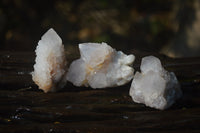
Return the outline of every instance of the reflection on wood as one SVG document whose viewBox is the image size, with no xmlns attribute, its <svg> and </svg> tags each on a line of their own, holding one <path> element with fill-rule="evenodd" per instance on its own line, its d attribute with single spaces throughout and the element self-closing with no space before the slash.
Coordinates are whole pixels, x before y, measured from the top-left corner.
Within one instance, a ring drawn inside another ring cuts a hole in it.
<svg viewBox="0 0 200 133">
<path fill-rule="evenodd" d="M 110 132 L 111 133 L 154 132 L 196 132 L 200 131 L 199 122 L 200 124 L 200 58 L 171 59 L 166 57 L 160 56 L 160 58 L 166 69 L 175 72 L 181 84 L 183 92 L 183 97 L 174 104 L 170 109 L 163 111 L 152 109 L 140 104 L 133 103 L 128 94 L 130 83 L 122 87 L 103 89 L 98 89 L 94 90 L 90 88 L 76 87 L 69 83 L 67 85 L 62 91 L 54 93 L 48 93 L 46 94 L 39 90 L 32 80 L 30 73 L 32 71 L 34 62 L 34 53 L 15 53 L 1 52 L 0 55 L 0 132 L 58 132 L 81 133 L 85 132 L 102 133 Z M 134 65 L 137 70 L 140 63 L 140 58 L 139 57 Z"/>
</svg>

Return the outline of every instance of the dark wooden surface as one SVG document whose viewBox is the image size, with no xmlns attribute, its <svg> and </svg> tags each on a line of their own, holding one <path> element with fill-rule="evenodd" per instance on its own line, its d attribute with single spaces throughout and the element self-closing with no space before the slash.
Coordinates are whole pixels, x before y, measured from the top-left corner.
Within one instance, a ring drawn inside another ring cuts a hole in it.
<svg viewBox="0 0 200 133">
<path fill-rule="evenodd" d="M 38 87 L 32 82 L 30 73 L 33 69 L 34 59 L 35 58 L 34 53 L 20 53 L 0 52 L 0 132 L 15 132 L 19 133 L 32 132 L 51 133 L 55 132 L 62 133 L 122 133 L 145 132 L 159 132 L 174 133 L 181 132 L 183 133 L 200 132 L 200 57 L 193 58 L 171 59 L 164 56 L 159 56 L 167 70 L 174 71 L 179 79 L 183 93 L 183 97 L 176 102 L 171 108 L 161 111 L 149 108 L 141 104 L 137 104 L 132 101 L 128 94 L 130 86 L 130 83 L 121 87 L 94 90 L 90 88 L 76 87 L 69 83 L 66 86 L 63 90 L 55 93 L 48 93 L 46 94 L 36 88 Z M 134 65 L 135 69 L 139 70 L 140 60 L 143 55 L 136 55 L 137 59 Z"/>
</svg>

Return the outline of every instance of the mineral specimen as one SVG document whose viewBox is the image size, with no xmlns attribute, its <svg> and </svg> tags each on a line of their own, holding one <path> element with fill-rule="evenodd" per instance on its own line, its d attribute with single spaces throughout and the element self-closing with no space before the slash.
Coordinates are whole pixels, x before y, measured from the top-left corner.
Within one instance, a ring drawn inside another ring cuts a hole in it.
<svg viewBox="0 0 200 133">
<path fill-rule="evenodd" d="M 66 65 L 66 61 L 64 49 L 64 45 L 62 45 L 62 41 L 61 39 L 53 29 L 49 29 L 42 37 L 40 41 L 39 40 L 38 45 L 35 51 L 36 53 L 36 58 L 35 60 L 36 62 L 34 66 L 34 71 L 32 74 L 32 78 L 33 80 L 39 87 L 41 89 L 45 92 L 54 91 L 58 88 L 63 87 L 61 86 L 65 84 L 65 82 L 63 79 L 63 77 L 65 73 Z"/>
<path fill-rule="evenodd" d="M 171 106 L 175 101 L 177 99 L 181 97 L 182 93 L 179 84 L 175 75 L 173 72 L 168 72 L 163 68 L 159 59 L 153 56 L 147 56 L 142 59 L 142 62 L 140 67 L 141 71 L 141 73 L 137 72 L 136 73 L 132 82 L 132 83 L 129 94 L 136 103 L 143 103 L 147 106 L 158 109 L 162 110 L 167 108 Z"/>
<path fill-rule="evenodd" d="M 135 55 L 126 55 L 122 52 L 121 51 L 117 51 L 105 43 L 82 43 L 84 44 L 79 44 L 80 55 L 81 55 L 80 59 L 73 61 L 69 68 L 69 70 L 67 76 L 67 80 L 71 82 L 76 86 L 86 86 L 86 87 L 90 86 L 93 88 L 101 88 L 119 86 L 124 84 L 128 82 L 133 78 L 133 74 L 134 70 L 131 66 L 135 59 Z"/>
</svg>

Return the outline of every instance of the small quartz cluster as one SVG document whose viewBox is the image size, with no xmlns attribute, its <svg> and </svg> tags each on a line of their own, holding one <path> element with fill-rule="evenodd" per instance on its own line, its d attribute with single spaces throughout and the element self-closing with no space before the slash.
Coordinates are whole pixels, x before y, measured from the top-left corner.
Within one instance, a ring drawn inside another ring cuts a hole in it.
<svg viewBox="0 0 200 133">
<path fill-rule="evenodd" d="M 32 72 L 32 78 L 33 80 L 39 87 L 41 89 L 45 92 L 49 92 L 56 91 L 57 88 L 59 88 L 64 85 L 66 81 L 63 80 L 63 78 L 65 74 L 66 65 L 66 61 L 64 49 L 64 45 L 62 45 L 62 41 L 61 39 L 53 29 L 49 29 L 42 37 L 40 41 L 39 40 L 38 45 L 35 51 L 36 52 L 36 56 L 34 68 L 34 72 Z"/>
<path fill-rule="evenodd" d="M 119 86 L 123 85 L 127 83 L 133 79 L 129 93 L 132 98 L 134 102 L 143 103 L 147 106 L 158 109 L 162 110 L 168 108 L 174 103 L 176 99 L 180 98 L 182 94 L 177 78 L 173 72 L 168 72 L 163 68 L 159 59 L 153 56 L 148 56 L 143 58 L 140 66 L 141 72 L 136 72 L 134 77 L 134 70 L 132 66 L 135 59 L 135 55 L 127 55 L 120 51 L 117 51 L 110 46 L 105 43 L 85 43 L 79 44 L 80 58 L 72 62 L 67 72 L 66 65 L 67 64 L 65 56 L 64 46 L 61 39 L 53 29 L 49 29 L 41 38 L 35 51 L 36 53 L 36 62 L 34 66 L 34 72 L 32 72 L 32 78 L 35 83 L 45 92 L 52 92 L 64 86 L 67 80 L 71 82 L 76 86 L 83 86 L 95 88 L 103 88 Z"/>
<path fill-rule="evenodd" d="M 73 61 L 69 68 L 67 76 L 67 80 L 71 82 L 76 86 L 86 86 L 86 87 L 90 86 L 93 88 L 102 88 L 119 86 L 123 85 L 128 82 L 133 78 L 134 70 L 131 66 L 135 60 L 135 56 L 133 55 L 127 55 L 120 51 L 117 51 L 105 43 L 82 43 L 84 44 L 79 44 L 80 55 L 81 55 L 80 59 Z"/>
<path fill-rule="evenodd" d="M 141 71 L 141 73 L 137 72 L 136 73 L 132 82 L 131 88 L 129 93 L 135 103 L 142 103 L 150 107 L 162 110 L 167 108 L 171 106 L 175 101 L 177 99 L 181 97 L 182 93 L 179 84 L 175 75 L 173 72 L 168 72 L 163 68 L 159 59 L 153 56 L 147 56 L 142 59 L 142 62 L 140 67 Z"/>
</svg>

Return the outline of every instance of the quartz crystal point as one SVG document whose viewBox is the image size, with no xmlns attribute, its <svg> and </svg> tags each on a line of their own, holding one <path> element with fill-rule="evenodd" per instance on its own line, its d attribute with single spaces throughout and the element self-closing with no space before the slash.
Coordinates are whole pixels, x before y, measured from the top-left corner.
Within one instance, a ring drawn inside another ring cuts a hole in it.
<svg viewBox="0 0 200 133">
<path fill-rule="evenodd" d="M 79 44 L 80 55 L 81 55 L 80 59 L 73 61 L 69 68 L 69 70 L 67 76 L 67 80 L 71 82 L 76 86 L 86 86 L 86 87 L 90 86 L 93 88 L 102 88 L 109 87 L 120 86 L 128 82 L 133 78 L 133 74 L 134 70 L 131 66 L 135 59 L 135 55 L 126 55 L 122 52 L 121 51 L 117 51 L 105 43 L 82 43 L 84 44 Z"/>
<path fill-rule="evenodd" d="M 177 99 L 181 97 L 182 93 L 179 84 L 175 75 L 173 72 L 168 72 L 163 68 L 159 59 L 153 56 L 147 56 L 142 59 L 142 62 L 140 67 L 141 71 L 141 73 L 137 72 L 136 73 L 132 82 L 131 88 L 129 93 L 135 103 L 142 103 L 150 107 L 162 110 L 167 108 L 171 106 L 175 101 Z"/>
<path fill-rule="evenodd" d="M 41 39 L 38 43 L 38 45 L 35 51 L 36 52 L 36 56 L 34 68 L 34 72 L 32 74 L 32 78 L 33 80 L 39 87 L 41 89 L 45 92 L 49 92 L 56 91 L 57 88 L 59 88 L 65 84 L 65 82 L 63 79 L 64 73 L 65 75 L 66 61 L 64 49 L 64 45 L 62 45 L 62 41 L 61 39 L 53 29 L 51 28 L 43 35 Z"/>
</svg>

